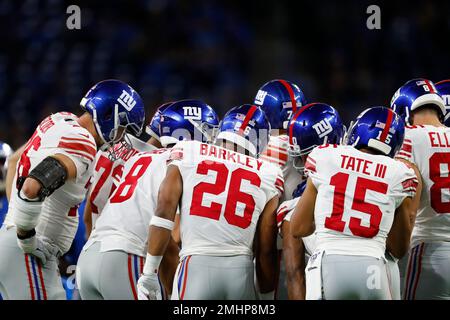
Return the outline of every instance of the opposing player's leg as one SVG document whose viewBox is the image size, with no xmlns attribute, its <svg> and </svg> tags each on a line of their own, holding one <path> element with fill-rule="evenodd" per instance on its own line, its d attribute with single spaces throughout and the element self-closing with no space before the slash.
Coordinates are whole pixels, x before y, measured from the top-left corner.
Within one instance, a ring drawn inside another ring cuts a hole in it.
<svg viewBox="0 0 450 320">
<path fill-rule="evenodd" d="M 410 252 L 408 263 L 407 274 L 405 280 L 405 290 L 403 296 L 404 299 L 409 300 L 431 299 L 436 300 L 450 300 L 450 243 L 446 242 L 437 242 L 433 243 L 421 243 L 413 248 Z"/>
<path fill-rule="evenodd" d="M 329 300 L 353 299 L 358 300 L 388 300 L 392 299 L 389 286 L 386 265 L 384 260 L 370 257 L 342 255 L 324 255 L 322 262 L 322 269 L 323 295 L 324 299 Z"/>
<path fill-rule="evenodd" d="M 19 300 L 64 300 L 66 297 L 65 292 L 62 286 L 61 279 L 59 275 L 56 257 L 49 258 L 44 266 L 38 259 L 31 255 L 26 254 L 18 247 L 15 228 L 7 229 L 4 225 L 0 230 L 0 292 L 4 299 Z"/>
<path fill-rule="evenodd" d="M 255 300 L 255 292 L 253 280 L 254 273 L 254 269 L 251 257 L 247 256 L 217 257 L 195 255 L 193 256 L 188 256 L 181 260 L 174 282 L 174 287 L 172 299 L 189 300 L 230 300 L 234 299 L 239 300 L 246 299 Z"/>
</svg>

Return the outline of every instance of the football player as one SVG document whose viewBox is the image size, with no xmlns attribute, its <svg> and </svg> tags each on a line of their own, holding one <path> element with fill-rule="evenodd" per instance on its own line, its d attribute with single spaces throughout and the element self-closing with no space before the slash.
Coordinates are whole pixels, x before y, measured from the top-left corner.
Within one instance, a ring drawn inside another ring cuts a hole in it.
<svg viewBox="0 0 450 320">
<path fill-rule="evenodd" d="M 143 104 L 138 94 L 129 85 L 117 80 L 104 80 L 91 88 L 80 103 L 85 112 L 80 118 L 68 112 L 60 112 L 49 116 L 40 123 L 22 153 L 16 169 L 15 185 L 13 188 L 8 213 L 0 233 L 0 290 L 4 299 L 64 299 L 65 295 L 57 267 L 57 258 L 69 250 L 78 226 L 77 208 L 85 196 L 88 181 L 92 172 L 92 164 L 98 147 L 105 149 L 122 140 L 124 133 L 129 130 L 137 133 L 142 130 L 145 116 Z"/>
<path fill-rule="evenodd" d="M 297 112 L 302 106 L 306 104 L 306 99 L 300 87 L 289 80 L 277 79 L 266 82 L 258 91 L 254 100 L 254 104 L 260 106 L 265 113 L 270 123 L 271 127 L 269 142 L 260 157 L 263 161 L 268 161 L 280 167 L 283 173 L 285 193 L 281 196 L 280 202 L 292 199 L 292 194 L 296 187 L 302 179 L 301 175 L 293 168 L 292 159 L 288 153 L 288 149 L 289 143 L 287 130 L 289 121 L 293 113 Z M 279 236 L 277 239 L 278 255 L 278 283 L 276 291 L 276 295 L 278 299 L 287 299 L 287 287 L 285 267 L 282 258 L 282 240 Z"/>
<path fill-rule="evenodd" d="M 340 144 L 345 132 L 345 128 L 339 115 L 336 109 L 329 105 L 322 103 L 313 103 L 304 106 L 297 111 L 291 119 L 288 126 L 289 142 L 289 150 L 290 156 L 294 159 L 293 165 L 304 178 L 304 164 L 309 153 L 316 147 L 323 144 Z M 295 206 L 304 190 L 307 180 L 303 180 L 298 186 L 293 195 L 294 199 L 288 200 L 282 203 L 277 212 L 277 221 L 283 241 L 283 259 L 287 275 L 286 279 L 289 300 L 301 300 L 305 299 L 305 277 L 304 273 L 305 265 L 305 253 L 311 254 L 315 249 L 311 246 L 315 241 L 314 236 L 312 235 L 301 240 L 294 238 L 290 232 L 290 219 L 294 210 Z M 326 130 L 318 130 L 318 128 L 329 128 Z"/>
<path fill-rule="evenodd" d="M 400 258 L 407 252 L 412 228 L 410 218 L 413 214 L 413 199 L 419 182 L 413 169 L 402 162 L 392 159 L 402 145 L 404 134 L 404 124 L 402 119 L 390 109 L 382 107 L 375 107 L 364 110 L 349 130 L 345 145 L 330 144 L 317 147 L 308 156 L 305 167 L 308 178 L 306 188 L 296 207 L 291 220 L 291 234 L 296 237 L 304 237 L 316 232 L 316 250 L 309 259 L 306 270 L 306 299 L 312 300 L 321 299 L 392 299 L 385 257 L 386 247 L 396 258 Z"/>
<path fill-rule="evenodd" d="M 13 152 L 10 146 L 6 143 L 0 141 L 0 226 L 1 226 L 8 210 L 8 201 L 6 193 L 6 179 L 8 168 L 9 157 L 11 156 Z"/>
<path fill-rule="evenodd" d="M 180 227 L 182 246 L 180 253 L 180 262 L 174 283 L 172 299 L 255 299 L 253 253 L 255 248 L 257 280 L 263 298 L 269 297 L 273 299 L 275 284 L 276 246 L 276 220 L 275 213 L 280 195 L 283 191 L 283 181 L 281 169 L 256 157 L 263 150 L 268 139 L 270 125 L 261 109 L 254 105 L 243 105 L 231 109 L 221 122 L 215 145 L 201 143 L 196 141 L 179 143 L 172 149 L 166 175 L 160 187 L 156 211 L 151 221 L 148 251 L 143 273 L 138 282 L 138 292 L 140 299 L 161 299 L 161 294 L 158 282 L 158 270 L 170 236 L 177 207 L 180 205 Z"/>
<path fill-rule="evenodd" d="M 86 234 L 88 239 L 98 217 L 101 213 L 108 199 L 114 191 L 122 175 L 125 162 L 139 152 L 149 152 L 162 147 L 159 138 L 159 124 L 161 112 L 168 107 L 171 103 L 167 103 L 162 105 L 158 108 L 146 129 L 146 133 L 151 136 L 147 143 L 129 133 L 124 137 L 128 140 L 113 146 L 114 152 L 118 154 L 118 159 L 114 162 L 109 155 L 109 150 L 101 151 L 97 152 L 94 164 L 94 171 L 91 180 L 91 184 L 84 213 L 84 221 L 86 228 Z M 126 147 L 131 146 L 131 149 Z"/>
<path fill-rule="evenodd" d="M 166 173 L 166 162 L 169 157 L 170 149 L 159 149 L 149 152 L 141 152 L 132 157 L 125 163 L 123 175 L 116 190 L 108 201 L 80 257 L 77 267 L 77 280 L 82 299 L 106 299 L 137 300 L 136 282 L 142 271 L 146 254 L 149 223 L 155 211 L 159 187 Z M 160 140 L 163 147 L 169 148 L 179 141 L 197 139 L 201 142 L 211 142 L 213 128 L 218 126 L 218 118 L 214 110 L 204 102 L 196 100 L 182 100 L 173 103 L 160 113 L 160 125 L 161 133 Z M 170 294 L 173 278 L 178 261 L 178 247 L 171 241 L 170 249 L 161 266 L 161 279 Z"/>
<path fill-rule="evenodd" d="M 403 299 L 450 299 L 450 195 L 448 189 L 450 182 L 449 168 L 450 164 L 450 129 L 443 125 L 446 109 L 442 98 L 431 81 L 426 79 L 414 79 L 409 81 L 399 89 L 392 98 L 391 107 L 402 116 L 409 125 L 406 129 L 404 144 L 397 157 L 409 162 L 418 170 L 423 182 L 423 186 L 412 236 L 403 295 Z M 444 93 L 442 82 L 440 86 Z"/>
</svg>

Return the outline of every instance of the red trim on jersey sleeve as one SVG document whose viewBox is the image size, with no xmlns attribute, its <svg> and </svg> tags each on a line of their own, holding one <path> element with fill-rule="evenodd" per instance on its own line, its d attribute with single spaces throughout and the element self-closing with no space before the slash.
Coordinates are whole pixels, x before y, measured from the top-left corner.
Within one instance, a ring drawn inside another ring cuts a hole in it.
<svg viewBox="0 0 450 320">
<path fill-rule="evenodd" d="M 182 148 L 173 148 L 170 153 L 169 157 L 170 158 L 166 161 L 169 162 L 176 160 L 182 160 L 184 156 L 184 153 Z"/>
<path fill-rule="evenodd" d="M 92 157 L 84 153 L 78 152 L 73 151 L 65 150 L 67 153 L 82 157 L 90 161 L 94 161 L 94 157 Z"/>
<path fill-rule="evenodd" d="M 400 151 L 399 151 L 395 157 L 396 158 L 403 158 L 407 157 L 405 158 L 409 159 L 411 158 L 411 154 L 409 153 L 404 152 Z"/>
<path fill-rule="evenodd" d="M 78 142 L 74 142 L 73 140 L 61 139 L 61 140 L 58 145 L 58 148 L 61 148 L 67 150 L 79 152 L 84 152 L 91 156 L 92 156 L 92 160 L 94 158 L 97 152 L 96 148 L 92 147 L 92 145 Z"/>
<path fill-rule="evenodd" d="M 284 181 L 282 177 L 277 177 L 276 181 L 275 182 L 275 186 L 277 189 L 281 194 L 284 193 Z"/>
<path fill-rule="evenodd" d="M 315 159 L 313 159 L 309 157 L 308 157 L 306 162 L 305 165 L 305 170 L 306 170 L 316 173 L 316 164 L 314 160 Z"/>
<path fill-rule="evenodd" d="M 402 147 L 401 151 L 408 153 L 411 153 L 412 151 L 412 145 L 409 143 L 404 143 Z"/>
<path fill-rule="evenodd" d="M 417 178 L 413 177 L 415 178 L 411 178 L 404 181 L 402 181 L 402 186 L 404 191 L 407 192 L 416 193 L 417 188 L 418 184 L 418 182 Z"/>
<path fill-rule="evenodd" d="M 285 206 L 283 206 L 278 210 L 276 218 L 277 222 L 277 226 L 280 227 L 284 219 L 289 212 L 288 208 Z"/>
</svg>

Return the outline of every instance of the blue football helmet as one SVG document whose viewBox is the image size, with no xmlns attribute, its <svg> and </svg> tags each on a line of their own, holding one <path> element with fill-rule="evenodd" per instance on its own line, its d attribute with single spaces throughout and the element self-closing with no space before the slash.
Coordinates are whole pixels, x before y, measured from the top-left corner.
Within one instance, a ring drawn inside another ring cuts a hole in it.
<svg viewBox="0 0 450 320">
<path fill-rule="evenodd" d="M 157 110 L 152 118 L 150 122 L 146 127 L 146 133 L 152 137 L 160 141 L 160 120 L 161 114 L 174 102 L 169 102 L 162 104 Z"/>
<path fill-rule="evenodd" d="M 401 117 L 402 117 L 406 124 L 411 124 L 411 112 L 425 105 L 431 105 L 435 106 L 443 120 L 443 118 L 446 112 L 444 102 L 432 81 L 422 78 L 410 80 L 397 90 L 391 100 L 390 107 Z"/>
<path fill-rule="evenodd" d="M 226 114 L 220 124 L 216 142 L 220 139 L 234 143 L 246 150 L 253 156 L 258 156 L 265 148 L 268 142 L 271 126 L 263 110 L 258 106 L 249 104 L 245 104 L 240 106 L 230 109 Z"/>
<path fill-rule="evenodd" d="M 293 159 L 293 166 L 303 174 L 304 163 L 308 154 L 316 147 L 323 144 L 340 144 L 345 134 L 345 127 L 336 109 L 329 105 L 324 103 L 312 103 L 304 106 L 295 113 L 289 122 L 288 132 L 289 138 L 289 153 Z"/>
<path fill-rule="evenodd" d="M 349 128 L 345 144 L 353 146 L 358 149 L 363 148 L 371 148 L 376 150 L 387 156 L 393 158 L 401 147 L 403 143 L 405 128 L 405 124 L 402 118 L 392 110 L 388 108 L 379 106 L 366 109 L 358 116 L 356 120 Z"/>
<path fill-rule="evenodd" d="M 8 159 L 11 155 L 13 152 L 12 148 L 6 143 L 0 141 L 0 192 L 4 193 L 6 187 L 5 183 L 6 175 L 8 168 Z"/>
<path fill-rule="evenodd" d="M 101 149 L 105 150 L 112 147 L 116 143 L 122 141 L 126 132 L 136 136 L 141 135 L 145 120 L 145 113 L 143 101 L 139 95 L 132 87 L 121 81 L 113 79 L 109 79 L 100 82 L 93 86 L 82 99 L 80 103 L 81 107 L 86 111 L 91 114 L 97 133 L 104 143 Z M 111 154 L 112 160 L 116 159 L 115 155 Z"/>
<path fill-rule="evenodd" d="M 219 119 L 218 116 L 212 107 L 200 100 L 188 99 L 174 102 L 165 109 L 160 115 L 160 141 L 163 147 L 166 147 L 171 144 L 186 140 L 188 141 L 193 140 L 210 143 L 214 140 L 215 132 L 219 123 Z"/>
<path fill-rule="evenodd" d="M 289 81 L 278 79 L 276 80 L 272 80 L 263 85 L 259 90 L 254 100 L 254 104 L 261 107 L 261 108 L 265 113 L 270 123 L 272 129 L 287 129 L 288 123 L 293 113 L 294 113 L 304 105 L 306 104 L 306 99 L 301 89 L 295 84 Z"/>
<path fill-rule="evenodd" d="M 437 90 L 440 94 L 444 102 L 446 109 L 446 113 L 444 118 L 444 122 L 445 126 L 450 127 L 450 80 L 443 80 L 436 83 L 435 86 Z"/>
<path fill-rule="evenodd" d="M 301 196 L 305 190 L 306 188 L 307 180 L 305 179 L 299 184 L 293 192 L 292 195 L 293 198 L 297 198 Z"/>
</svg>

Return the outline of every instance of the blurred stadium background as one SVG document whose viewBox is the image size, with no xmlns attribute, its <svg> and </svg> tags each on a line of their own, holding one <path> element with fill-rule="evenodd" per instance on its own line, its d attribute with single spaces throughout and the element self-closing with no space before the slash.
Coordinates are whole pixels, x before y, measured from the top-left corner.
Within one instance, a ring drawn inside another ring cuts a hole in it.
<svg viewBox="0 0 450 320">
<path fill-rule="evenodd" d="M 348 123 L 364 106 L 387 105 L 394 91 L 407 80 L 414 77 L 426 77 L 436 81 L 450 77 L 448 62 L 450 51 L 450 1 L 444 1 L 313 1 L 273 1 L 143 0 L 75 1 L 41 0 L 0 0 L 0 139 L 8 142 L 15 148 L 23 144 L 43 117 L 56 110 L 64 110 L 80 113 L 78 102 L 91 85 L 104 78 L 118 78 L 131 84 L 143 97 L 149 117 L 162 102 L 185 98 L 199 98 L 216 108 L 221 115 L 232 106 L 252 101 L 258 89 L 265 81 L 275 78 L 285 78 L 300 84 L 309 102 L 318 101 L 330 103 L 338 109 Z M 380 4 L 382 29 L 373 31 L 366 28 L 366 8 L 371 4 Z M 81 30 L 67 30 L 66 25 L 66 7 L 74 3 L 81 7 Z"/>
</svg>

